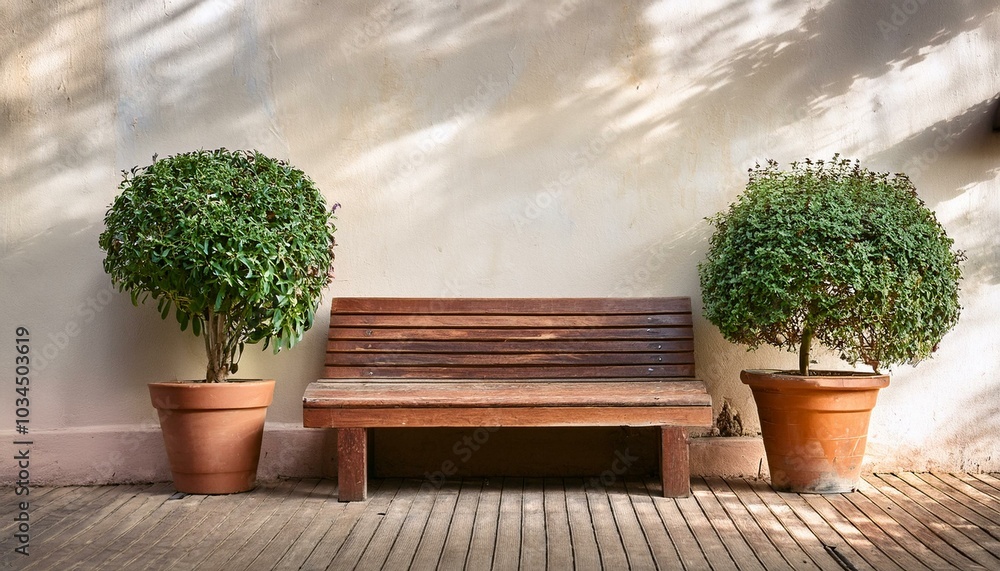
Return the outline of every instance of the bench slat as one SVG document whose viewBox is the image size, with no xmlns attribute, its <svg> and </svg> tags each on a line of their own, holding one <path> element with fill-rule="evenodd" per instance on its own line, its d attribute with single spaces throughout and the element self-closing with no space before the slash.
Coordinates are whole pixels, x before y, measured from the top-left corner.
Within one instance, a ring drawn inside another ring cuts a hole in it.
<svg viewBox="0 0 1000 571">
<path fill-rule="evenodd" d="M 432 314 L 417 315 L 405 314 L 332 314 L 331 323 L 341 327 L 366 327 L 375 325 L 388 328 L 397 327 L 437 328 L 524 327 L 547 328 L 637 327 L 691 326 L 691 314 L 642 314 L 638 315 L 626 314 L 602 315 L 521 315 L 477 314 L 473 315 L 455 314 L 442 315 Z"/>
<path fill-rule="evenodd" d="M 328 337 L 332 340 L 344 339 L 423 340 L 476 340 L 481 341 L 586 340 L 647 339 L 653 340 L 692 339 L 693 335 L 690 327 L 636 328 L 627 329 L 617 328 L 573 329 L 528 329 L 522 328 L 504 329 L 496 328 L 492 329 L 476 328 L 446 330 L 429 328 L 373 328 L 369 327 L 349 328 L 337 327 L 335 320 L 331 325 Z"/>
<path fill-rule="evenodd" d="M 503 427 L 646 426 L 710 427 L 712 423 L 712 408 L 703 406 L 655 407 L 532 407 L 459 408 L 377 408 L 373 409 L 305 408 L 303 416 L 304 427 L 373 428 L 414 427 Z"/>
<path fill-rule="evenodd" d="M 688 339 L 678 340 L 636 341 L 629 340 L 567 341 L 552 340 L 542 343 L 532 340 L 509 340 L 502 343 L 495 343 L 475 341 L 453 341 L 449 343 L 413 341 L 373 341 L 358 339 L 329 341 L 328 350 L 331 354 L 352 353 L 429 353 L 436 352 L 479 353 L 526 353 L 530 354 L 547 353 L 627 352 L 644 353 L 661 351 L 666 352 L 693 352 L 693 340 Z"/>
<path fill-rule="evenodd" d="M 557 381 L 541 382 L 526 381 L 512 382 L 466 380 L 449 382 L 349 381 L 320 381 L 310 384 L 303 399 L 307 406 L 323 406 L 333 408 L 366 407 L 411 407 L 415 408 L 436 407 L 504 407 L 542 405 L 554 407 L 563 406 L 650 406 L 654 407 L 675 406 L 710 406 L 711 401 L 702 382 L 695 380 L 649 381 L 645 380 L 609 381 L 595 380 L 564 382 Z"/>
<path fill-rule="evenodd" d="M 549 367 L 537 366 L 514 367 L 430 366 L 413 367 L 393 366 L 374 367 L 366 366 L 328 366 L 324 368 L 324 378 L 400 378 L 417 377 L 437 379 L 442 378 L 505 379 L 530 377 L 538 379 L 585 378 L 603 377 L 609 378 L 642 377 L 646 378 L 673 377 L 694 377 L 694 363 L 690 364 L 619 366 L 553 366 Z"/>
<path fill-rule="evenodd" d="M 332 303 L 332 313 L 417 313 L 421 314 L 442 313 L 470 313 L 546 314 L 657 313 L 668 312 L 691 313 L 691 303 L 689 297 L 666 297 L 660 298 L 526 298 L 519 299 L 503 298 L 457 298 L 449 299 L 427 298 L 335 298 Z"/>
<path fill-rule="evenodd" d="M 517 353 L 510 354 L 482 353 L 469 354 L 454 351 L 449 351 L 447 347 L 441 347 L 437 353 L 329 353 L 326 366 L 340 366 L 351 365 L 377 367 L 384 366 L 408 366 L 439 365 L 446 360 L 450 366 L 498 366 L 513 367 L 535 365 L 594 365 L 689 364 L 692 360 L 689 352 L 629 353 Z"/>
</svg>

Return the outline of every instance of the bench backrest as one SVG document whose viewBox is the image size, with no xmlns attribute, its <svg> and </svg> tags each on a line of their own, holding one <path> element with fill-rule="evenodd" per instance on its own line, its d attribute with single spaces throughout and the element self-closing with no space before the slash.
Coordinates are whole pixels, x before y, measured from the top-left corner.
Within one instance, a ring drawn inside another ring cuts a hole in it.
<svg viewBox="0 0 1000 571">
<path fill-rule="evenodd" d="M 666 298 L 575 298 L 571 299 L 449 298 L 337 298 L 333 300 L 325 372 L 326 378 L 527 379 L 578 378 L 688 378 L 694 376 L 693 336 L 690 298 L 684 297 Z"/>
</svg>

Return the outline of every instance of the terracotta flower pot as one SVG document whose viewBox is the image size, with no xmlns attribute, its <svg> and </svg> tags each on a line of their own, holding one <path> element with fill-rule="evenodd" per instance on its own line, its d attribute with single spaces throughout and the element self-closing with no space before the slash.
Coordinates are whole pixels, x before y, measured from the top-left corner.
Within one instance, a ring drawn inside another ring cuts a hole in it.
<svg viewBox="0 0 1000 571">
<path fill-rule="evenodd" d="M 246 491 L 254 488 L 267 407 L 273 399 L 274 380 L 253 380 L 216 383 L 175 382 L 152 383 L 148 385 L 153 405 L 157 410 L 176 489 L 181 492 L 196 494 L 224 494 Z"/>
<path fill-rule="evenodd" d="M 826 372 L 805 377 L 793 373 L 765 370 L 746 370 L 741 373 L 741 380 L 752 389 L 760 420 L 763 440 L 773 488 L 778 491 L 805 493 L 838 493 L 854 491 L 858 485 L 866 443 L 870 413 L 876 402 L 878 390 L 889 385 L 888 375 Z"/>
</svg>

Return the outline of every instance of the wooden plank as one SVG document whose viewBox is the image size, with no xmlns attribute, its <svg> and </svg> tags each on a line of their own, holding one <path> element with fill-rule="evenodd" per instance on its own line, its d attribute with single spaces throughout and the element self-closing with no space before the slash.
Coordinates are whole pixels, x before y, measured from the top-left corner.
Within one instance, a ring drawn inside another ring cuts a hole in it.
<svg viewBox="0 0 1000 571">
<path fill-rule="evenodd" d="M 535 340 L 509 340 L 505 338 L 503 342 L 465 341 L 450 341 L 446 343 L 430 341 L 374 341 L 370 339 L 329 340 L 327 351 L 327 362 L 337 362 L 345 356 L 353 354 L 362 355 L 383 353 L 392 354 L 526 354 L 542 353 L 551 354 L 574 353 L 691 353 L 693 349 L 693 339 L 652 340 L 610 340 L 604 339 L 584 341 L 580 340 L 546 340 L 542 342 Z"/>
<path fill-rule="evenodd" d="M 440 353 L 328 353 L 326 367 L 343 367 L 356 366 L 373 368 L 386 367 L 415 367 L 430 366 L 507 368 L 520 372 L 520 368 L 531 366 L 564 366 L 568 367 L 591 366 L 682 364 L 693 364 L 693 356 L 689 353 L 664 352 L 628 353 L 591 352 L 575 353 L 522 352 L 516 353 L 461 353 L 452 351 Z"/>
<path fill-rule="evenodd" d="M 588 493 L 582 480 L 574 478 L 566 480 L 564 484 L 566 508 L 575 569 L 602 569 L 602 561 L 596 535 L 596 523 L 592 518 L 591 511 L 588 505 Z"/>
<path fill-rule="evenodd" d="M 547 546 L 546 533 L 545 495 L 543 479 L 538 478 L 527 478 L 523 481 L 520 531 L 521 538 L 519 563 L 518 568 L 527 570 L 546 569 L 546 550 Z M 569 531 L 563 527 L 564 532 Z"/>
<path fill-rule="evenodd" d="M 624 484 L 631 501 L 638 523 L 645 537 L 647 545 L 657 569 L 679 569 L 683 568 L 680 558 L 662 521 L 644 482 L 640 479 L 634 478 L 625 478 Z"/>
<path fill-rule="evenodd" d="M 356 428 L 338 428 L 337 432 L 338 468 L 338 500 L 344 502 L 365 500 L 367 496 L 367 429 L 363 427 Z"/>
<path fill-rule="evenodd" d="M 198 567 L 208 569 L 231 569 L 229 561 L 241 558 L 246 550 L 252 550 L 254 558 L 263 547 L 250 544 L 252 538 L 281 504 L 288 499 L 298 482 L 293 479 L 276 482 L 267 482 L 260 484 L 253 494 L 261 499 L 243 520 L 233 520 L 229 532 L 211 546 L 208 555 L 198 563 Z"/>
<path fill-rule="evenodd" d="M 780 497 L 829 553 L 843 565 L 850 565 L 859 570 L 868 569 L 897 569 L 898 567 L 887 558 L 865 538 L 854 529 L 854 533 L 846 536 L 841 534 L 820 514 L 804 501 L 803 495 L 797 494 L 781 493 Z M 832 507 L 829 512 L 833 517 L 838 518 L 840 523 L 850 526 Z M 867 552 L 871 559 L 864 557 L 861 552 Z"/>
<path fill-rule="evenodd" d="M 307 408 L 384 408 L 511 407 L 532 406 L 561 407 L 603 406 L 626 407 L 711 406 L 711 401 L 701 381 L 594 381 L 581 382 L 554 381 L 550 382 L 398 382 L 384 381 L 362 382 L 314 382 L 308 386 L 303 398 L 303 406 Z"/>
<path fill-rule="evenodd" d="M 249 535 L 244 543 L 225 564 L 225 569 L 271 569 L 289 547 L 280 537 L 281 532 L 298 511 L 316 487 L 316 480 L 299 479 L 285 481 L 281 484 L 291 484 L 287 495 L 276 495 L 272 498 L 273 510 L 262 513 L 264 519 L 261 525 Z M 269 546 L 276 548 L 268 550 Z"/>
<path fill-rule="evenodd" d="M 191 528 L 177 540 L 171 549 L 164 551 L 160 557 L 143 564 L 145 569 L 162 571 L 168 569 L 183 568 L 174 565 L 200 561 L 232 528 L 237 518 L 245 517 L 260 500 L 258 495 L 254 492 L 232 495 L 187 496 L 193 498 L 201 498 L 199 508 L 205 515 L 196 528 Z"/>
<path fill-rule="evenodd" d="M 57 498 L 53 502 L 29 505 L 29 512 L 31 519 L 30 526 L 31 536 L 34 540 L 39 541 L 47 537 L 51 528 L 59 529 L 67 525 L 66 520 L 79 513 L 82 508 L 94 502 L 99 501 L 101 496 L 110 492 L 115 488 L 108 486 L 103 487 L 75 487 L 70 489 L 68 493 Z M 18 523 L 11 518 L 3 518 L 10 522 L 5 528 L 6 537 L 11 537 Z"/>
<path fill-rule="evenodd" d="M 554 478 L 545 478 L 543 482 L 543 503 L 545 526 L 544 540 L 546 549 L 545 556 L 545 568 L 552 569 L 569 569 L 573 567 L 574 554 L 566 500 L 566 493 L 563 480 Z"/>
<path fill-rule="evenodd" d="M 366 503 L 366 508 L 355 516 L 353 525 L 348 525 L 352 522 L 344 521 L 346 525 L 333 527 L 325 538 L 330 537 L 339 547 L 331 560 L 309 560 L 306 567 L 325 564 L 330 569 L 344 569 L 353 568 L 365 552 L 395 499 L 402 499 L 404 492 L 402 480 L 394 479 L 387 482 Z"/>
<path fill-rule="evenodd" d="M 856 569 L 998 568 L 1000 539 L 990 534 L 991 519 L 982 514 L 994 488 L 976 474 L 900 474 L 870 475 L 859 493 L 826 495 L 775 494 L 761 483 L 749 484 L 741 479 L 694 478 L 691 499 L 677 500 L 649 496 L 659 485 L 652 480 L 624 479 L 584 492 L 582 480 L 508 481 L 503 492 L 492 486 L 496 501 L 488 500 L 476 521 L 483 481 L 445 482 L 440 490 L 414 479 L 406 483 L 409 492 L 400 492 L 399 480 L 374 480 L 370 502 L 343 504 L 328 499 L 334 482 L 299 479 L 264 484 L 250 493 L 227 496 L 194 496 L 168 501 L 170 486 L 107 486 L 104 494 L 61 495 L 78 498 L 49 511 L 45 535 L 32 538 L 32 558 L 24 559 L 0 553 L 0 566 L 35 569 L 135 568 L 154 569 L 319 569 L 347 567 L 400 569 L 502 567 L 505 553 L 522 568 L 537 568 L 543 555 L 548 569 L 619 567 L 624 553 L 626 568 L 673 568 L 810 569 L 816 564 L 806 555 L 818 553 L 816 546 L 833 545 Z M 766 514 L 779 529 L 760 524 Z M 901 537 L 899 527 L 921 541 Z M 954 551 L 941 558 L 941 544 Z M 929 559 L 921 549 L 940 552 Z M 378 486 L 385 484 L 391 490 L 387 497 Z M 488 553 L 477 555 L 480 541 Z M 478 524 L 480 540 L 471 541 Z"/>
<path fill-rule="evenodd" d="M 423 342 L 438 345 L 443 338 L 452 343 L 480 342 L 495 345 L 537 342 L 546 346 L 551 343 L 578 341 L 588 343 L 607 341 L 619 342 L 624 340 L 669 342 L 674 341 L 693 343 L 693 332 L 690 326 L 611 328 L 581 328 L 573 329 L 543 328 L 471 328 L 445 330 L 430 328 L 378 328 L 364 327 L 342 328 L 333 323 L 328 332 L 331 345 L 338 340 L 354 340 L 358 342 L 385 341 Z"/>
<path fill-rule="evenodd" d="M 695 535 L 694 529 L 690 527 L 679 507 L 680 502 L 694 501 L 689 498 L 674 499 L 670 498 L 660 498 L 653 496 L 652 500 L 660 519 L 682 562 L 685 569 L 710 569 L 709 563 Z M 646 480 L 646 488 L 651 492 L 659 485 Z"/>
<path fill-rule="evenodd" d="M 904 569 L 895 563 L 882 549 L 866 536 L 859 531 L 857 527 L 832 505 L 823 495 L 811 494 L 802 494 L 798 499 L 805 504 L 804 510 L 810 510 L 843 539 L 843 544 L 848 546 L 863 559 L 859 562 L 852 557 L 848 560 L 859 569 L 872 568 L 881 571 L 904 571 Z M 825 543 L 842 551 L 845 556 L 850 556 L 850 552 L 843 548 L 841 543 L 834 538 Z"/>
<path fill-rule="evenodd" d="M 537 313 L 621 313 L 692 312 L 690 297 L 597 298 L 400 298 L 378 297 L 339 297 L 332 300 L 331 314 L 356 313 L 475 313 L 492 312 L 530 314 Z"/>
<path fill-rule="evenodd" d="M 541 478 L 526 478 L 521 493 L 521 509 L 522 515 L 520 528 L 521 532 L 521 548 L 520 559 L 518 569 L 545 569 L 546 562 L 545 511 L 545 499 L 544 484 Z"/>
<path fill-rule="evenodd" d="M 587 503 L 596 538 L 602 566 L 605 569 L 629 569 L 628 559 L 619 529 L 610 504 L 608 489 L 599 482 L 591 480 L 585 487 Z"/>
<path fill-rule="evenodd" d="M 261 553 L 255 564 L 259 563 L 262 568 L 280 570 L 298 569 L 312 551 L 316 544 L 346 504 L 330 501 L 335 493 L 335 482 L 330 479 L 312 480 L 316 483 L 300 506 L 279 533 Z"/>
<path fill-rule="evenodd" d="M 447 480 L 440 485 L 434 497 L 433 505 L 426 516 L 426 525 L 422 530 L 417 548 L 409 568 L 416 569 L 436 569 L 441 559 L 452 522 L 455 515 L 459 494 L 462 486 L 461 482 L 453 480 Z M 428 482 L 424 488 L 434 488 Z M 415 522 L 407 525 L 419 525 L 419 519 Z M 389 560 L 394 560 L 391 552 Z"/>
<path fill-rule="evenodd" d="M 499 571 L 516 571 L 519 567 L 521 546 L 522 522 L 523 478 L 503 478 L 499 506 L 499 514 L 496 524 L 496 538 L 492 569 Z"/>
<path fill-rule="evenodd" d="M 606 495 L 610 505 L 613 519 L 616 524 L 628 563 L 628 569 L 656 569 L 653 555 L 647 537 L 639 521 L 638 516 L 622 477 L 617 477 L 615 481 L 606 485 Z M 606 483 L 606 478 L 601 480 L 601 484 Z"/>
<path fill-rule="evenodd" d="M 988 494 L 996 497 L 1000 497 L 1000 479 L 997 478 L 997 474 L 979 473 L 963 473 L 956 476 L 967 481 L 975 480 L 989 487 L 984 489 Z"/>
<path fill-rule="evenodd" d="M 386 569 L 385 563 L 393 546 L 396 541 L 416 499 L 420 496 L 431 499 L 434 495 L 421 487 L 422 481 L 410 479 L 404 481 L 400 489 L 384 511 L 376 529 L 363 551 L 359 553 L 356 562 L 356 569 Z M 409 559 L 401 568 L 408 569 Z M 394 568 L 400 568 L 398 561 Z M 412 558 L 412 550 L 408 555 Z M 413 543 L 414 549 L 417 543 Z"/>
<path fill-rule="evenodd" d="M 922 553 L 912 553 L 906 540 L 901 540 L 897 542 L 897 538 L 887 532 L 876 522 L 871 519 L 868 512 L 860 509 L 843 494 L 834 494 L 830 495 L 803 495 L 811 505 L 814 501 L 826 501 L 848 520 L 854 527 L 874 544 L 899 567 L 908 571 L 930 569 L 926 564 Z"/>
<path fill-rule="evenodd" d="M 882 501 L 877 502 L 877 494 L 856 493 L 844 495 L 873 522 L 890 535 L 908 551 L 932 568 L 946 568 L 955 563 L 949 563 L 949 559 L 955 560 L 954 552 L 924 527 L 901 511 L 891 507 Z M 862 483 L 859 489 L 871 487 L 866 483 Z M 964 559 L 958 556 L 958 560 Z"/>
<path fill-rule="evenodd" d="M 179 504 L 169 503 L 168 499 L 172 493 L 172 484 L 162 483 L 144 490 L 138 494 L 144 500 L 135 509 L 126 514 L 115 526 L 112 532 L 102 538 L 99 549 L 89 550 L 85 553 L 76 553 L 72 558 L 75 564 L 71 569 L 80 566 L 89 567 L 89 561 L 100 561 L 102 565 L 108 565 L 113 568 L 121 567 L 123 562 L 121 558 L 128 560 L 129 548 L 143 537 L 146 532 L 161 522 L 177 508 Z M 176 522 L 179 520 L 168 520 L 168 522 Z"/>
<path fill-rule="evenodd" d="M 342 503 L 330 500 L 328 496 L 326 501 L 322 504 L 313 521 L 303 532 L 278 563 L 276 569 L 288 571 L 302 569 L 325 569 L 342 544 L 344 539 L 363 512 L 370 507 L 369 503 Z M 371 491 L 374 496 L 382 492 L 382 486 L 392 486 L 395 481 L 376 480 Z M 321 487 L 328 491 L 334 482 L 325 479 Z"/>
<path fill-rule="evenodd" d="M 330 326 L 340 328 L 352 327 L 365 328 L 422 328 L 441 329 L 440 336 L 447 339 L 450 331 L 465 328 L 543 328 L 547 329 L 645 327 L 679 327 L 692 326 L 691 314 L 612 314 L 606 315 L 584 314 L 566 314 L 554 315 L 550 314 L 520 315 L 486 314 L 467 315 L 445 314 L 391 314 L 383 315 L 361 314 L 332 314 Z"/>
<path fill-rule="evenodd" d="M 68 567 L 80 551 L 81 546 L 85 546 L 101 538 L 102 534 L 124 515 L 142 501 L 136 499 L 140 491 L 148 489 L 150 484 L 130 486 L 106 486 L 106 494 L 95 494 L 107 499 L 96 498 L 96 502 L 87 505 L 97 507 L 96 512 L 81 506 L 74 511 L 75 525 L 67 526 L 63 529 L 49 528 L 51 540 L 46 542 L 46 548 L 44 552 L 33 551 L 24 569 L 54 569 Z M 32 505 L 45 504 L 44 500 L 40 500 L 32 495 L 31 500 Z M 45 541 L 45 536 L 39 537 L 31 533 L 32 542 Z M 13 536 L 15 530 L 10 530 L 8 537 Z M 63 494 L 51 496 L 54 500 Z M 29 512 L 30 516 L 34 521 L 34 513 Z M 65 522 L 68 518 L 63 518 L 60 523 Z"/>
<path fill-rule="evenodd" d="M 738 568 L 722 540 L 716 532 L 708 518 L 694 497 L 673 499 L 684 520 L 690 528 L 711 569 L 716 570 L 734 570 Z"/>
<path fill-rule="evenodd" d="M 741 570 L 755 570 L 764 571 L 765 567 L 754 551 L 730 517 L 728 512 L 722 505 L 713 490 L 703 478 L 694 478 L 691 483 L 691 493 L 726 548 L 731 557 L 738 565 Z M 779 564 L 775 567 L 766 567 L 766 569 L 779 569 L 788 567 L 780 557 L 776 559 Z"/>
<path fill-rule="evenodd" d="M 7 505 L 11 506 L 11 510 L 18 502 L 28 502 L 32 525 L 39 523 L 51 512 L 85 494 L 79 486 L 70 486 L 54 488 L 32 488 L 27 496 L 23 495 L 16 495 L 16 486 L 10 486 L 6 488 L 9 492 Z M 3 518 L 0 522 L 0 531 L 3 537 L 11 537 L 20 523 L 12 519 Z"/>
<path fill-rule="evenodd" d="M 768 508 L 776 519 L 817 568 L 827 571 L 842 571 L 842 565 L 798 518 L 783 499 L 796 494 L 777 493 L 769 486 L 759 481 L 749 483 L 750 487 Z"/>
<path fill-rule="evenodd" d="M 484 480 L 467 480 L 462 482 L 461 488 L 441 555 L 439 569 L 465 569 L 470 548 L 478 507 L 485 482 Z"/>
<path fill-rule="evenodd" d="M 617 365 L 599 366 L 589 365 L 569 367 L 565 366 L 529 366 L 514 368 L 497 368 L 466 366 L 422 366 L 418 367 L 396 366 L 324 366 L 324 378 L 397 378 L 446 379 L 450 378 L 511 379 L 524 379 L 529 378 L 544 379 L 589 378 L 642 378 L 646 379 L 657 378 L 694 377 L 694 364 L 674 364 L 672 365 Z"/>
<path fill-rule="evenodd" d="M 745 565 L 755 567 L 759 563 L 769 570 L 782 570 L 789 571 L 793 569 L 770 541 L 767 536 L 726 482 L 721 477 L 705 477 L 694 481 L 703 481 L 706 489 L 710 491 L 732 525 L 750 546 L 755 556 L 752 560 L 744 554 L 738 557 L 734 555 L 742 568 L 745 559 L 750 562 Z M 713 515 L 708 516 L 714 523 L 723 516 L 715 511 Z M 703 488 L 699 486 L 693 486 L 693 491 L 699 491 Z M 699 493 L 694 496 L 699 500 Z"/>
<path fill-rule="evenodd" d="M 205 516 L 200 506 L 208 496 L 196 495 L 170 500 L 164 503 L 164 508 L 174 508 L 169 511 L 161 508 L 164 513 L 162 519 L 154 525 L 145 525 L 146 531 L 130 546 L 123 551 L 123 558 L 114 565 L 121 568 L 142 567 L 148 570 L 158 561 L 172 553 L 176 544 L 186 535 L 192 525 L 198 525 Z M 153 521 L 147 520 L 143 524 Z"/>
<path fill-rule="evenodd" d="M 710 407 L 543 407 L 398 409 L 384 408 L 368 410 L 321 408 L 304 408 L 303 421 L 305 427 L 378 428 L 418 426 L 424 427 L 515 426 L 650 426 L 673 425 L 691 427 L 710 427 L 712 422 L 712 411 Z"/>
<path fill-rule="evenodd" d="M 892 475 L 929 498 L 933 505 L 939 505 L 955 514 L 964 521 L 972 525 L 976 529 L 983 531 L 993 538 L 1000 539 L 1000 525 L 970 508 L 950 495 L 933 486 L 913 473 L 900 473 Z M 884 478 L 889 475 L 880 475 Z"/>
<path fill-rule="evenodd" d="M 501 482 L 497 480 L 486 480 L 481 490 L 471 535 L 465 567 L 469 569 L 489 569 L 495 556 L 495 549 L 498 531 L 498 520 L 500 512 L 501 490 Z"/>
<path fill-rule="evenodd" d="M 993 497 L 948 474 L 936 473 L 932 474 L 922 473 L 915 475 L 943 493 L 948 495 L 966 507 L 985 517 L 996 524 L 1000 525 L 1000 513 L 994 504 Z"/>
<path fill-rule="evenodd" d="M 429 526 L 428 522 L 432 509 L 437 503 L 437 493 L 432 485 L 425 481 L 420 481 L 420 487 L 398 532 L 387 557 L 381 568 L 388 570 L 397 569 L 401 570 L 410 569 L 420 569 L 412 564 Z M 451 498 L 457 498 L 457 488 L 453 488 L 456 493 Z M 439 557 L 441 553 L 439 544 L 437 555 Z M 444 534 L 439 536 L 444 542 Z"/>
<path fill-rule="evenodd" d="M 869 485 L 883 497 L 886 502 L 890 501 L 901 508 L 906 515 L 901 518 L 899 510 L 895 510 L 897 521 L 905 525 L 916 525 L 924 527 L 946 543 L 949 550 L 954 550 L 956 554 L 947 556 L 935 548 L 937 552 L 950 561 L 962 561 L 956 566 L 967 567 L 972 560 L 988 569 L 1000 568 L 1000 542 L 981 529 L 949 510 L 897 477 L 887 474 L 866 478 Z M 861 490 L 867 495 L 869 490 Z"/>
<path fill-rule="evenodd" d="M 742 479 L 733 479 L 728 481 L 730 487 L 738 499 L 745 507 L 750 516 L 754 520 L 777 550 L 794 569 L 817 569 L 818 567 L 795 540 L 786 528 L 768 507 L 766 503 L 756 492 L 752 482 Z"/>
</svg>

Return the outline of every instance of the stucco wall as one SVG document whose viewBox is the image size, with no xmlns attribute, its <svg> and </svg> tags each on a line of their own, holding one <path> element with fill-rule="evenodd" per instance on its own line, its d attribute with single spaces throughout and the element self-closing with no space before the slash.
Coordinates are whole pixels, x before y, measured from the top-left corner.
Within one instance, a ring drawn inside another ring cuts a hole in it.
<svg viewBox="0 0 1000 571">
<path fill-rule="evenodd" d="M 13 370 L 15 326 L 31 330 L 31 429 L 57 431 L 125 430 L 156 425 L 144 384 L 153 381 L 202 375 L 201 343 L 159 318 L 154 307 L 135 308 L 109 285 L 97 243 L 105 210 L 116 194 L 120 170 L 192 148 L 251 147 L 288 160 L 311 175 L 330 200 L 340 202 L 336 281 L 328 295 L 533 296 L 689 295 L 701 307 L 696 271 L 710 232 L 704 218 L 725 207 L 744 188 L 746 168 L 767 158 L 787 161 L 842 153 L 878 170 L 906 171 L 968 258 L 963 294 L 964 315 L 931 362 L 897 369 L 871 420 L 870 469 L 1000 469 L 1000 327 L 1000 134 L 990 131 L 1000 86 L 1000 20 L 994 1 L 662 2 L 498 2 L 84 1 L 50 3 L 8 2 L 0 15 L 0 114 L 2 362 Z M 750 354 L 726 341 L 701 317 L 696 323 L 698 374 L 707 381 L 718 406 L 728 397 L 756 429 L 751 393 L 737 380 L 740 368 L 792 365 L 795 356 L 766 350 Z M 278 355 L 249 350 L 240 373 L 280 379 L 269 422 L 299 424 L 302 389 L 321 373 L 325 314 L 302 345 Z M 16 397 L 8 375 L 0 401 L 0 435 L 12 441 Z"/>
</svg>

